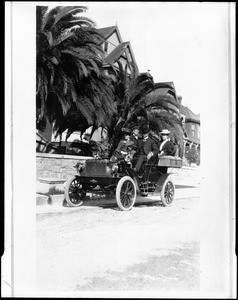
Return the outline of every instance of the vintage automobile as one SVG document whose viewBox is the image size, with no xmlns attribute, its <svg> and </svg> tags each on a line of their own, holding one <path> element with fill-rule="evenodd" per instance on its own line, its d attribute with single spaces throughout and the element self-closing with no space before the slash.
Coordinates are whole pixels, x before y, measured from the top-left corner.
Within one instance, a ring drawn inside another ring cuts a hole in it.
<svg viewBox="0 0 238 300">
<path fill-rule="evenodd" d="M 171 206 L 174 199 L 175 189 L 175 185 L 169 177 L 171 173 L 167 173 L 168 168 L 178 168 L 182 167 L 182 160 L 183 159 L 171 156 L 164 156 L 157 159 L 156 163 L 145 163 L 143 171 L 138 174 L 132 167 L 131 162 L 122 159 L 115 162 L 105 159 L 90 159 L 86 160 L 85 165 L 79 163 L 75 166 L 78 174 L 69 179 L 65 185 L 65 198 L 69 206 L 73 206 L 76 207 L 82 205 L 86 198 L 86 194 L 95 192 L 116 197 L 116 201 L 119 208 L 124 211 L 130 210 L 136 201 L 137 194 L 145 197 L 149 195 L 158 196 L 158 201 L 162 202 L 162 206 Z"/>
</svg>

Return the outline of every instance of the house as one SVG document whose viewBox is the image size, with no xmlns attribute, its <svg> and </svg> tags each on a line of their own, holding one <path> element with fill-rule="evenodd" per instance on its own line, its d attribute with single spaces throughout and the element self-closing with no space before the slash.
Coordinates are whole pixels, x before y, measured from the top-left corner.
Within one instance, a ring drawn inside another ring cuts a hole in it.
<svg viewBox="0 0 238 300">
<path fill-rule="evenodd" d="M 177 110 L 176 115 L 179 118 L 181 118 L 183 126 L 183 147 L 181 147 L 181 157 L 185 157 L 185 153 L 186 153 L 188 149 L 196 149 L 198 154 L 200 153 L 200 115 L 192 112 L 189 108 L 182 105 L 182 97 L 177 95 L 175 87 L 173 82 L 163 82 L 158 84 L 157 89 L 149 94 L 152 96 L 156 96 L 165 97 L 170 99 L 176 103 L 179 104 L 179 108 L 178 108 L 172 104 L 170 104 L 173 110 Z"/>
<path fill-rule="evenodd" d="M 123 42 L 117 25 L 115 26 L 107 27 L 98 29 L 101 34 L 104 38 L 106 40 L 102 43 L 102 47 L 103 49 L 105 54 L 104 61 L 104 66 L 106 73 L 107 71 L 110 76 L 109 66 L 112 65 L 116 68 L 118 68 L 118 60 L 122 65 L 124 69 L 127 64 L 128 68 L 127 71 L 129 75 L 131 71 L 130 66 L 132 64 L 134 65 L 137 73 L 139 73 L 138 67 L 135 59 L 133 51 L 131 45 L 129 41 Z"/>
<path fill-rule="evenodd" d="M 200 152 L 200 114 L 196 114 L 192 112 L 189 108 L 182 105 L 182 97 L 178 95 L 178 100 L 180 104 L 180 113 L 182 120 L 185 132 L 184 141 L 184 154 L 186 150 L 194 148 Z"/>
</svg>

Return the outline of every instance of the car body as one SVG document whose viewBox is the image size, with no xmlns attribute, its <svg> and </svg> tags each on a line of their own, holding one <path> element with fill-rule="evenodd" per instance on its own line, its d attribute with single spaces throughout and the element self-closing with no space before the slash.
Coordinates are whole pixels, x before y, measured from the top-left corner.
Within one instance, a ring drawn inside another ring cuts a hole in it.
<svg viewBox="0 0 238 300">
<path fill-rule="evenodd" d="M 98 191 L 102 193 L 115 195 L 118 207 L 122 210 L 130 210 L 133 206 L 136 200 L 138 194 L 145 197 L 149 195 L 158 195 L 158 201 L 160 200 L 164 206 L 171 206 L 174 199 L 175 186 L 169 177 L 170 173 L 167 172 L 169 167 L 178 168 L 182 167 L 182 159 L 169 156 L 165 156 L 157 159 L 157 161 L 153 163 L 144 163 L 143 170 L 138 173 L 132 167 L 132 163 L 123 159 L 115 162 L 105 159 L 90 159 L 86 160 L 85 165 L 77 164 L 76 167 L 78 174 L 69 179 L 66 183 L 65 188 L 65 196 L 67 203 L 71 206 L 79 206 L 83 204 L 86 194 L 91 192 Z"/>
</svg>

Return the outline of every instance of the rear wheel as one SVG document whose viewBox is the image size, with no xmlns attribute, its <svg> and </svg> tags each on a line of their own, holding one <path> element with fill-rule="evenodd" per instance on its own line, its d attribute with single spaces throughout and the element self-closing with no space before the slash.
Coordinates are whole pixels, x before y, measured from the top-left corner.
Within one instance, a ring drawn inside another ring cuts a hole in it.
<svg viewBox="0 0 238 300">
<path fill-rule="evenodd" d="M 80 182 L 80 178 L 79 180 L 78 176 L 73 176 L 66 182 L 65 189 L 65 198 L 67 202 L 70 206 L 77 207 L 82 205 L 83 203 L 82 199 L 86 196 L 86 192 L 83 189 L 83 187 L 81 183 Z"/>
<path fill-rule="evenodd" d="M 128 176 L 123 176 L 119 181 L 117 185 L 116 192 L 116 198 L 117 204 L 120 209 L 124 211 L 126 211 L 130 210 L 133 206 L 135 202 L 136 198 L 136 187 L 134 182 L 132 178 Z"/>
<path fill-rule="evenodd" d="M 171 206 L 173 202 L 174 198 L 175 191 L 175 187 L 171 179 L 167 178 L 164 183 L 162 187 L 161 194 L 161 200 L 164 206 Z"/>
</svg>

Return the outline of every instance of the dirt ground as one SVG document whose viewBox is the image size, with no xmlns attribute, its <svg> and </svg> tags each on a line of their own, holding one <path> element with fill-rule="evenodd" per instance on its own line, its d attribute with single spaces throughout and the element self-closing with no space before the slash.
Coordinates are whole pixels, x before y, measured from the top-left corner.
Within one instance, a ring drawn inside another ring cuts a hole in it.
<svg viewBox="0 0 238 300">
<path fill-rule="evenodd" d="M 122 212 L 115 205 L 93 206 L 86 206 L 78 208 L 65 208 L 61 210 L 37 214 L 37 287 L 39 291 L 121 291 L 138 291 L 142 290 L 151 291 L 195 291 L 199 289 L 199 255 L 200 251 L 198 210 L 199 196 L 175 200 L 172 207 L 162 207 L 159 202 L 142 203 L 135 205 L 131 211 Z"/>
<path fill-rule="evenodd" d="M 188 168 L 179 170 L 172 175 L 174 181 L 178 188 L 185 187 L 190 187 L 184 197 L 177 197 L 171 207 L 164 207 L 157 201 L 138 202 L 131 211 L 121 212 L 116 205 L 105 201 L 101 206 L 89 204 L 78 208 L 59 208 L 44 211 L 40 210 L 37 214 L 37 287 L 40 292 L 63 291 L 69 292 L 80 291 L 138 291 L 142 290 L 153 291 L 195 291 L 199 289 L 199 256 L 200 250 L 198 210 L 199 197 L 192 193 L 192 186 L 199 187 L 199 168 L 193 169 Z M 177 191 L 185 191 L 185 188 Z"/>
</svg>

